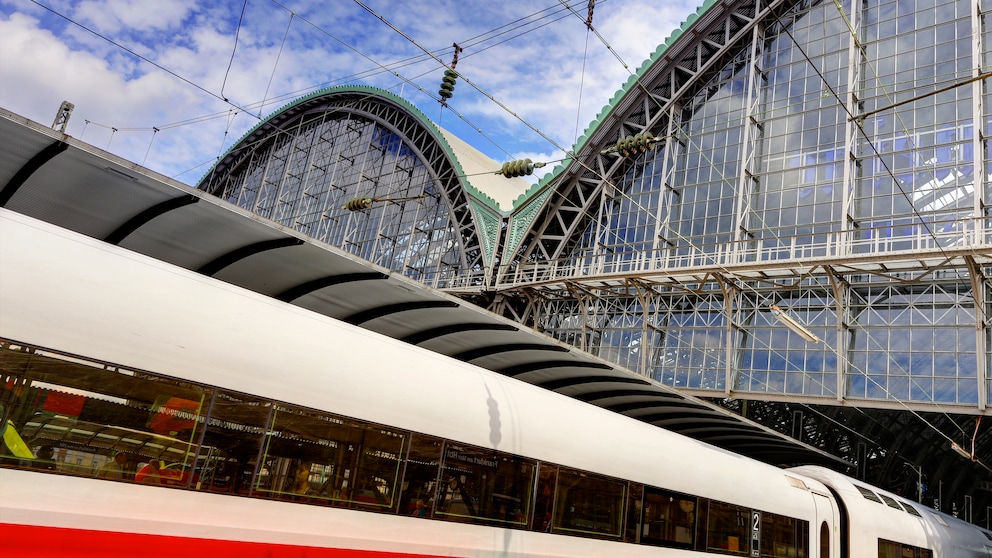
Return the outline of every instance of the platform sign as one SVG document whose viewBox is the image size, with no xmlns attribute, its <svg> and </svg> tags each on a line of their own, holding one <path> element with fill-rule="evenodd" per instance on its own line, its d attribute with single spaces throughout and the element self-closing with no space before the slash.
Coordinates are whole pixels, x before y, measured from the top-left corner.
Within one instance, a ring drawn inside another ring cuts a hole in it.
<svg viewBox="0 0 992 558">
<path fill-rule="evenodd" d="M 760 555 L 760 545 L 761 523 L 761 511 L 753 511 L 752 515 L 751 554 L 751 558 L 758 558 Z"/>
</svg>

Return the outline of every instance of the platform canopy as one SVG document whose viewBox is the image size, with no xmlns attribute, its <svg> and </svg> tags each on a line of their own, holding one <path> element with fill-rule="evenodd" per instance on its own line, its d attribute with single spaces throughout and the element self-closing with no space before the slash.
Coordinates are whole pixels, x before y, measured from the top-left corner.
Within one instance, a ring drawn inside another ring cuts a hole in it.
<svg viewBox="0 0 992 558">
<path fill-rule="evenodd" d="M 846 468 L 847 462 L 702 400 L 688 396 L 514 322 L 252 214 L 216 198 L 55 131 L 0 109 L 0 202 L 1 207 L 371 330 L 631 417 L 775 465 L 814 463 Z"/>
</svg>

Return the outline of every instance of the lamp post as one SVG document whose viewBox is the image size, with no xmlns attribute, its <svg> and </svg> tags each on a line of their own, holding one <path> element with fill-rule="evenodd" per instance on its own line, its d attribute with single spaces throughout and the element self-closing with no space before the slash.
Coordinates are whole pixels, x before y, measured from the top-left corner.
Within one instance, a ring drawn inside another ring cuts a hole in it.
<svg viewBox="0 0 992 558">
<path fill-rule="evenodd" d="M 922 481 L 922 466 L 916 466 L 912 464 L 906 463 L 905 465 L 910 468 L 918 474 L 917 491 L 918 496 L 917 501 L 922 504 L 922 492 L 923 488 Z"/>
</svg>

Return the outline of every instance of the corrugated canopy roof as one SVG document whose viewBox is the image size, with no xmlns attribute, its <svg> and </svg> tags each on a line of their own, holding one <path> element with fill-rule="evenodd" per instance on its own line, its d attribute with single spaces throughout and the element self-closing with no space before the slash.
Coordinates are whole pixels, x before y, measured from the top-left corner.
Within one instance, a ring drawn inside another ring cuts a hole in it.
<svg viewBox="0 0 992 558">
<path fill-rule="evenodd" d="M 11 210 L 375 331 L 748 456 L 774 464 L 822 463 L 836 466 L 848 463 L 699 399 L 692 398 L 487 311 L 263 219 L 220 200 L 69 137 L 0 109 L 0 136 L 6 139 L 0 147 L 0 207 Z"/>
</svg>

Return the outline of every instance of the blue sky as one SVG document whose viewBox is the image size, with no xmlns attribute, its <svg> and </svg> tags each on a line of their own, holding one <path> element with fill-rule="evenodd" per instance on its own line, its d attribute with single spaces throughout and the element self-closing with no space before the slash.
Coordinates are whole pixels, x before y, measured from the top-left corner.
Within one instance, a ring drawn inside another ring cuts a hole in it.
<svg viewBox="0 0 992 558">
<path fill-rule="evenodd" d="M 558 161 L 577 138 L 627 78 L 698 6 L 697 0 L 601 0 L 595 3 L 592 23 L 607 44 L 585 27 L 588 2 L 541 1 L 421 0 L 246 0 L 200 2 L 193 0 L 0 0 L 0 107 L 48 126 L 63 99 L 75 103 L 67 134 L 186 183 L 194 185 L 224 151 L 255 123 L 292 100 L 326 86 L 358 84 L 385 88 L 409 100 L 434 120 L 498 162 L 527 156 L 537 161 Z M 456 69 L 485 93 L 460 80 L 446 110 L 435 99 L 444 67 L 426 51 L 449 64 L 455 42 L 463 46 Z"/>
</svg>

